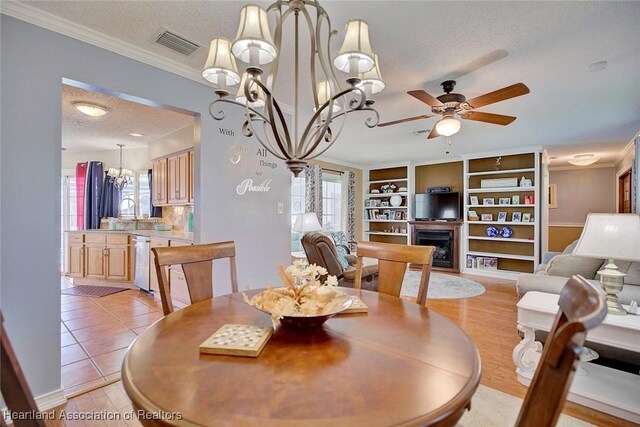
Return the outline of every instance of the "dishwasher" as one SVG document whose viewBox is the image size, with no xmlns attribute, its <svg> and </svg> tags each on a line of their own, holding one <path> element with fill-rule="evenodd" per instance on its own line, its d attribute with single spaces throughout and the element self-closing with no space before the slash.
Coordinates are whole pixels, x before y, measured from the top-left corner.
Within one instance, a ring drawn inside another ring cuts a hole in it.
<svg viewBox="0 0 640 427">
<path fill-rule="evenodd" d="M 135 241 L 135 265 L 134 284 L 144 291 L 149 292 L 150 290 L 149 273 L 149 260 L 150 238 L 146 236 L 135 236 L 134 243 Z"/>
</svg>

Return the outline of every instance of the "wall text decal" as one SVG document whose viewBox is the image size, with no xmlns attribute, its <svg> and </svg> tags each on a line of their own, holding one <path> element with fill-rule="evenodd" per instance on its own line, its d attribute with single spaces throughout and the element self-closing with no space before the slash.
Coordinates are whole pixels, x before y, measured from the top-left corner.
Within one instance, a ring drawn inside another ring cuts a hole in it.
<svg viewBox="0 0 640 427">
<path fill-rule="evenodd" d="M 223 128 L 219 128 L 220 133 L 227 136 L 234 136 L 235 134 L 233 130 Z"/>
<path fill-rule="evenodd" d="M 237 186 L 236 191 L 238 195 L 243 195 L 248 192 L 268 192 L 270 189 L 270 184 L 273 180 L 265 180 L 259 185 L 254 186 L 252 179 L 249 178 L 244 180 Z"/>
</svg>

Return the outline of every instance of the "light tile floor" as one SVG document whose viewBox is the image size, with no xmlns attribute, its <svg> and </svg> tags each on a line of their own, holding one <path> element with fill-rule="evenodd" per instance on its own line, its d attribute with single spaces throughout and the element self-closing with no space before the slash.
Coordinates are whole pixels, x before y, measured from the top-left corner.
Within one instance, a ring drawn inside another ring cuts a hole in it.
<svg viewBox="0 0 640 427">
<path fill-rule="evenodd" d="M 61 377 L 66 396 L 71 396 L 119 380 L 122 361 L 126 350 L 133 340 L 151 324 L 163 316 L 160 300 L 137 289 L 133 289 L 99 298 L 61 295 Z M 63 276 L 61 283 L 62 289 L 72 286 L 71 281 Z"/>
</svg>

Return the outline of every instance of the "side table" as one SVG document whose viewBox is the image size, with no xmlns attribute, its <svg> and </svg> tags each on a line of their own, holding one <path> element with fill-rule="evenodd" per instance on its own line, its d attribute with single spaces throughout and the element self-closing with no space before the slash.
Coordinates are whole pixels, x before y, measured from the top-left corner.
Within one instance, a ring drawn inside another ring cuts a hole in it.
<svg viewBox="0 0 640 427">
<path fill-rule="evenodd" d="M 573 380 L 568 396 L 568 400 L 640 424 L 640 376 L 610 368 L 583 361 Z M 523 340 L 514 348 L 513 357 L 519 382 L 524 385 L 529 385 L 534 373 L 542 351 L 542 344 L 535 340 L 535 331 L 539 330 L 548 332 L 559 309 L 558 305 L 559 295 L 532 291 L 527 293 L 518 303 L 518 328 L 524 335 Z M 587 334 L 588 341 L 599 343 L 636 352 L 640 361 L 640 316 L 631 314 L 624 316 L 608 315 L 600 326 L 595 328 Z"/>
</svg>

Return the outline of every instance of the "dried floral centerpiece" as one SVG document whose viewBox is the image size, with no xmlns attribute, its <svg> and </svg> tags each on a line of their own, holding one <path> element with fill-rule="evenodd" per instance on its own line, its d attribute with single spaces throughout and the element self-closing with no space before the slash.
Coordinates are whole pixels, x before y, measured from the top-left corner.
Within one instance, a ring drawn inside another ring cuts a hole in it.
<svg viewBox="0 0 640 427">
<path fill-rule="evenodd" d="M 278 321 L 283 325 L 287 325 L 299 327 L 309 327 L 318 326 L 325 322 L 328 318 L 348 308 L 352 303 L 349 295 L 335 288 L 338 282 L 336 277 L 329 275 L 324 282 L 319 279 L 327 274 L 327 269 L 313 264 L 307 265 L 305 261 L 296 260 L 291 266 L 285 268 L 282 264 L 278 267 L 280 279 L 285 286 L 280 288 L 270 288 L 257 294 L 251 298 L 243 294 L 245 302 L 271 315 L 274 326 Z"/>
</svg>

